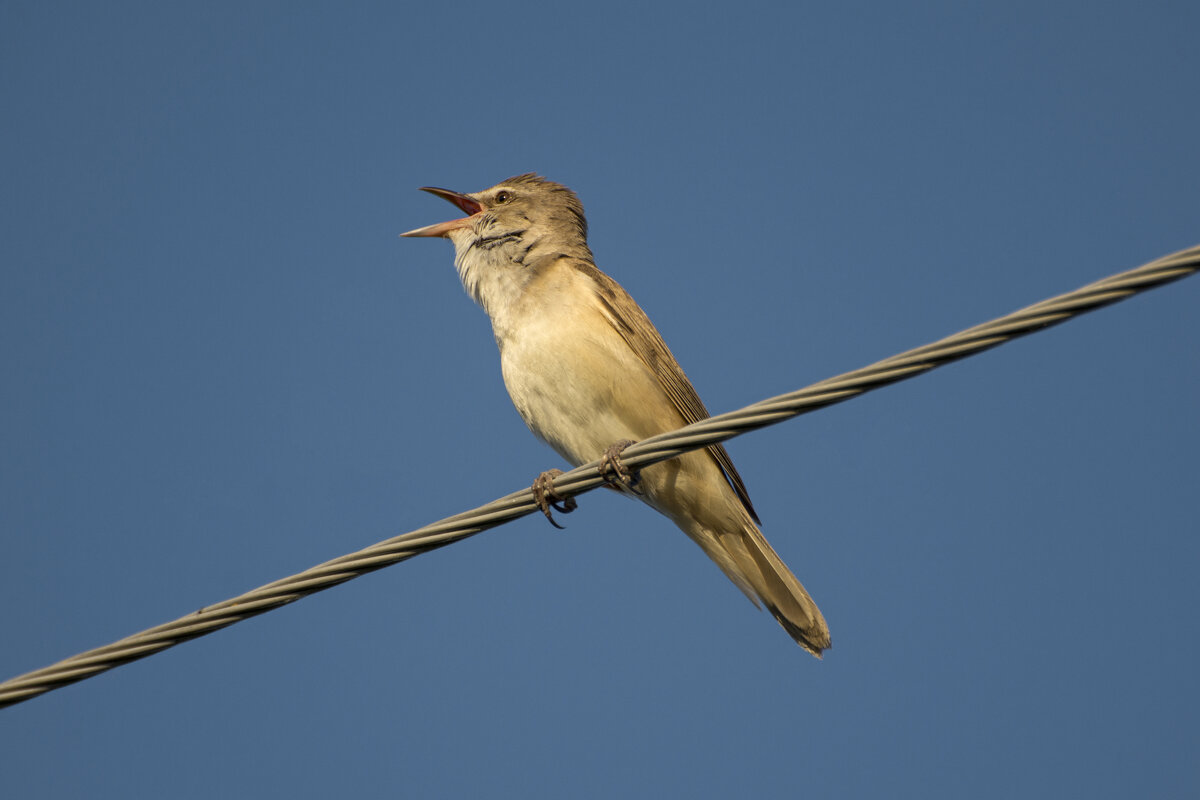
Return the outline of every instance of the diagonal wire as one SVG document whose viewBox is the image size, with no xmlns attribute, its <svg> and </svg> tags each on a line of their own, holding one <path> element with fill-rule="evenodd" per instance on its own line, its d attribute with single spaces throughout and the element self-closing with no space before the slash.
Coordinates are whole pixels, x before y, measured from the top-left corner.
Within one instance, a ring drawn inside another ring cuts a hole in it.
<svg viewBox="0 0 1200 800">
<path fill-rule="evenodd" d="M 622 463 L 635 469 L 833 404 L 916 375 L 1191 274 L 1200 269 L 1199 244 L 1137 268 L 1095 282 L 1074 291 L 1035 304 L 945 338 L 787 394 L 781 395 L 638 442 L 622 452 Z M 169 622 L 0 683 L 0 707 L 11 705 L 268 611 L 362 575 L 474 535 L 537 510 L 531 489 L 524 489 L 487 504 L 324 563 Z M 563 474 L 554 481 L 555 489 L 565 497 L 580 494 L 603 484 L 597 460 Z"/>
</svg>

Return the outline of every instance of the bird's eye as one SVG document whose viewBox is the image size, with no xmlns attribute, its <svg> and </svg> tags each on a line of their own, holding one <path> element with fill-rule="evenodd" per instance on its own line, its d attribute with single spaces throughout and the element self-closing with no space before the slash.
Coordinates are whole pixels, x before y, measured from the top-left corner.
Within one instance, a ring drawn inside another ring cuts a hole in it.
<svg viewBox="0 0 1200 800">
<path fill-rule="evenodd" d="M 494 202 L 498 204 L 508 203 L 512 198 L 512 193 L 506 190 L 501 190 L 495 195 Z"/>
</svg>

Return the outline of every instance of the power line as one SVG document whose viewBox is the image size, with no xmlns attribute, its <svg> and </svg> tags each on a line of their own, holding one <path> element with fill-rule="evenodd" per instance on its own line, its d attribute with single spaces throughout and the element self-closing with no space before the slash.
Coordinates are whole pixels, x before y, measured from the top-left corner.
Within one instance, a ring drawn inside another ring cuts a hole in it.
<svg viewBox="0 0 1200 800">
<path fill-rule="evenodd" d="M 622 462 L 633 470 L 851 398 L 881 386 L 903 380 L 1191 274 L 1200 269 L 1199 245 L 1101 280 L 934 342 L 818 383 L 636 443 L 622 453 Z M 438 548 L 538 510 L 531 489 L 523 489 L 485 505 L 313 567 L 183 617 L 0 683 L 0 707 L 11 705 L 206 634 L 373 571 Z M 599 460 L 562 474 L 553 484 L 562 496 L 575 496 L 600 486 Z"/>
</svg>

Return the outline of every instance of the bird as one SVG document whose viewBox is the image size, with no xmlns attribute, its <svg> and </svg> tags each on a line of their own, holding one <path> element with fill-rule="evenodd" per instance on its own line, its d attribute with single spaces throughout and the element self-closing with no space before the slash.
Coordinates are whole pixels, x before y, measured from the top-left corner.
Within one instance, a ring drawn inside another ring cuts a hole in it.
<svg viewBox="0 0 1200 800">
<path fill-rule="evenodd" d="M 754 604 L 764 606 L 798 645 L 819 658 L 832 642 L 826 621 L 810 595 L 766 540 L 744 484 L 724 447 L 718 443 L 645 467 L 635 477 L 619 461 L 620 451 L 629 444 L 709 417 L 704 404 L 648 316 L 617 282 L 597 267 L 587 239 L 588 226 L 581 201 L 568 187 L 528 172 L 471 194 L 435 187 L 420 188 L 457 206 L 466 216 L 409 231 L 400 236 L 448 238 L 455 248 L 454 262 L 463 288 L 488 314 L 500 354 L 503 380 L 515 407 L 532 432 L 575 467 L 600 459 L 610 485 L 658 510 L 685 532 Z M 553 492 L 552 479 L 560 470 L 540 474 L 533 487 L 540 506 L 550 519 L 550 505 L 564 513 L 575 505 Z"/>
</svg>

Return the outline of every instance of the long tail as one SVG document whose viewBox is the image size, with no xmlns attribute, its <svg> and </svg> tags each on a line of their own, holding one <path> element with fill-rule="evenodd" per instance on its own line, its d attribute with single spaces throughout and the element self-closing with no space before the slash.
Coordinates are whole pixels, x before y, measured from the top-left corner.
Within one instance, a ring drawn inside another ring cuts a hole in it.
<svg viewBox="0 0 1200 800">
<path fill-rule="evenodd" d="M 761 602 L 793 639 L 803 648 L 819 658 L 832 644 L 826 620 L 809 594 L 768 543 L 758 528 L 748 518 L 740 530 L 714 531 L 696 526 L 681 526 L 734 583 L 757 605 Z"/>
<path fill-rule="evenodd" d="M 748 505 L 734 490 L 715 460 L 707 453 L 693 452 L 649 467 L 641 472 L 641 491 L 634 494 L 668 517 L 685 532 L 756 605 L 765 606 L 797 644 L 818 657 L 831 645 L 829 629 L 816 603 L 768 543 L 754 522 Z"/>
</svg>

